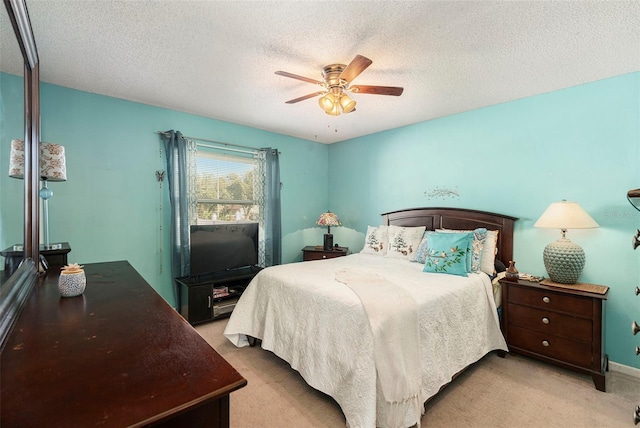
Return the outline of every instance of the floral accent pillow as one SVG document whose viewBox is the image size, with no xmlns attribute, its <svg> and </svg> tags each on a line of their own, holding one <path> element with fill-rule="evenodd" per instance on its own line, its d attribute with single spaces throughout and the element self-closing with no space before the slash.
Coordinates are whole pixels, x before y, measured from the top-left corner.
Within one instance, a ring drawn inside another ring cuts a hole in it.
<svg viewBox="0 0 640 428">
<path fill-rule="evenodd" d="M 476 273 L 481 271 L 482 261 L 482 257 L 488 232 L 486 228 L 478 228 L 472 231 L 468 230 L 440 229 L 436 232 L 447 233 L 473 233 L 472 248 L 472 252 L 469 253 L 471 262 L 471 267 L 470 272 L 474 272 Z"/>
<path fill-rule="evenodd" d="M 415 254 L 413 261 L 424 264 L 426 260 L 426 258 L 428 247 L 428 236 L 436 233 L 432 231 L 426 231 L 423 236 L 421 241 Z"/>
<path fill-rule="evenodd" d="M 365 238 L 364 246 L 360 253 L 368 254 L 372 254 L 384 256 L 386 255 L 388 248 L 388 226 L 383 225 L 378 227 L 368 226 L 367 232 Z"/>
<path fill-rule="evenodd" d="M 424 234 L 426 227 L 422 226 L 418 227 L 402 227 L 391 225 L 388 230 L 388 239 L 389 247 L 386 256 L 390 258 L 398 258 L 410 260 L 414 258 Z"/>
<path fill-rule="evenodd" d="M 428 246 L 425 264 L 423 271 L 428 272 L 449 274 L 463 276 L 467 276 L 467 255 L 470 250 L 472 234 L 468 233 L 436 233 L 428 235 Z"/>
</svg>

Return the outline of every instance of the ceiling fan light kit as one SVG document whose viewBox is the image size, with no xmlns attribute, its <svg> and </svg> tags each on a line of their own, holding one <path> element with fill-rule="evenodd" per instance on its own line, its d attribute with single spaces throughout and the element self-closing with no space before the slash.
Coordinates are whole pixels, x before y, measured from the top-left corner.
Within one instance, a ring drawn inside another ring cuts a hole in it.
<svg viewBox="0 0 640 428">
<path fill-rule="evenodd" d="M 321 95 L 318 101 L 321 108 L 329 115 L 337 116 L 343 113 L 349 113 L 355 110 L 356 105 L 356 101 L 349 97 L 347 92 L 369 94 L 400 96 L 403 91 L 403 87 L 377 86 L 350 86 L 351 81 L 366 69 L 373 62 L 369 59 L 361 55 L 357 55 L 348 65 L 340 64 L 333 64 L 323 67 L 322 74 L 323 80 L 319 81 L 305 77 L 282 71 L 276 71 L 275 74 L 304 81 L 309 83 L 313 83 L 321 86 L 323 90 L 287 101 L 286 103 L 291 104 Z"/>
</svg>

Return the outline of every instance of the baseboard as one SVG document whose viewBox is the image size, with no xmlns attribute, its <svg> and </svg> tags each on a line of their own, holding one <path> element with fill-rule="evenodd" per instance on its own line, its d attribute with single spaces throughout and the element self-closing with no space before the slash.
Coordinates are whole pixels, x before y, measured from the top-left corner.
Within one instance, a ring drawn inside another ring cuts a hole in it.
<svg viewBox="0 0 640 428">
<path fill-rule="evenodd" d="M 640 369 L 609 361 L 608 365 L 610 371 L 613 371 L 625 374 L 640 379 Z"/>
</svg>

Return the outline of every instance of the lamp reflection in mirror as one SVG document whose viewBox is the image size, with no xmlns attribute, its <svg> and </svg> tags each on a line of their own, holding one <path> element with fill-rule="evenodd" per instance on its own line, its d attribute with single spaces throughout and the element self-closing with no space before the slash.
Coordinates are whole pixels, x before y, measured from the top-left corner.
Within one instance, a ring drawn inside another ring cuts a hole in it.
<svg viewBox="0 0 640 428">
<path fill-rule="evenodd" d="M 548 244 L 545 248 L 543 254 L 544 264 L 550 279 L 556 283 L 567 284 L 576 284 L 585 264 L 585 254 L 583 248 L 566 238 L 566 229 L 576 229 L 595 228 L 600 227 L 578 203 L 564 200 L 560 202 L 553 202 L 545 211 L 534 225 L 534 227 L 560 229 L 562 234 L 561 238 Z"/>
<path fill-rule="evenodd" d="M 328 230 L 326 234 L 324 234 L 324 239 L 323 250 L 331 250 L 333 246 L 333 235 L 331 234 L 330 227 L 333 226 L 340 226 L 341 222 L 338 216 L 334 213 L 328 211 L 321 214 L 317 220 L 316 224 L 320 226 L 327 226 Z"/>
<path fill-rule="evenodd" d="M 39 144 L 40 150 L 39 158 L 40 162 L 40 175 L 42 182 L 42 187 L 39 194 L 43 201 L 43 229 L 44 249 L 50 249 L 48 218 L 48 200 L 53 196 L 53 192 L 48 188 L 47 181 L 66 181 L 66 168 L 65 151 L 64 147 L 58 144 L 42 142 Z M 9 176 L 15 178 L 24 179 L 25 154 L 24 145 L 23 140 L 12 140 L 11 147 Z"/>
</svg>

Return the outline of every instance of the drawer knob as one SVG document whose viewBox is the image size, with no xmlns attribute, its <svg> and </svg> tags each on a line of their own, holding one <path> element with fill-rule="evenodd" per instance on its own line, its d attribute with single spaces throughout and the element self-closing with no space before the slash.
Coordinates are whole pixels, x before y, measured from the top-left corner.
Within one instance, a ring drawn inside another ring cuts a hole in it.
<svg viewBox="0 0 640 428">
<path fill-rule="evenodd" d="M 548 341 L 547 340 L 543 340 L 542 343 L 543 346 L 548 347 L 550 345 Z"/>
<path fill-rule="evenodd" d="M 640 347 L 636 346 L 635 349 L 635 354 L 638 355 L 640 354 Z"/>
<path fill-rule="evenodd" d="M 542 300 L 544 303 L 548 303 L 550 302 L 550 298 L 546 296 L 545 295 L 542 299 Z"/>
<path fill-rule="evenodd" d="M 542 323 L 545 324 L 549 324 L 550 320 L 546 317 L 543 317 L 542 319 Z"/>
<path fill-rule="evenodd" d="M 636 286 L 635 289 L 635 294 L 636 296 L 640 294 L 640 288 Z"/>
<path fill-rule="evenodd" d="M 328 257 L 325 255 L 323 255 L 322 258 L 325 259 Z"/>
<path fill-rule="evenodd" d="M 634 421 L 634 424 L 637 425 L 640 421 L 640 406 L 636 406 L 633 417 Z"/>
<path fill-rule="evenodd" d="M 635 320 L 632 323 L 632 331 L 633 335 L 637 335 L 635 334 L 639 332 L 637 331 L 640 331 L 640 324 L 639 326 Z"/>
</svg>

